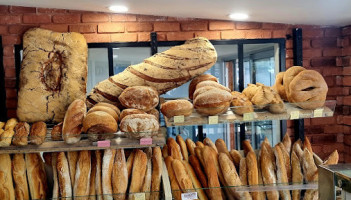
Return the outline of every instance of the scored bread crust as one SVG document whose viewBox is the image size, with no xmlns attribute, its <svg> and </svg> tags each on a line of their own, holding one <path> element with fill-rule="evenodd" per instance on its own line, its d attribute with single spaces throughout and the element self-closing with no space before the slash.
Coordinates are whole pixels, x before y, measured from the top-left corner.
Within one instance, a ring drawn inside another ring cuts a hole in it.
<svg viewBox="0 0 351 200">
<path fill-rule="evenodd" d="M 26 165 L 27 171 L 27 175 L 31 197 L 33 199 L 45 199 L 47 194 L 46 192 L 47 190 L 47 182 L 46 173 L 44 168 L 44 164 L 39 153 L 28 153 L 30 154 L 25 154 Z"/>
<path fill-rule="evenodd" d="M 141 192 L 142 188 L 143 182 L 145 175 L 147 164 L 147 156 L 144 152 L 140 150 L 136 150 L 134 157 L 132 172 L 132 177 L 130 180 L 129 194 L 130 193 L 136 193 Z M 130 194 L 129 197 L 130 198 L 134 196 L 135 195 Z"/>
<path fill-rule="evenodd" d="M 128 183 L 128 173 L 127 169 L 125 156 L 124 151 L 124 149 L 117 149 L 116 152 L 113 166 L 112 177 L 112 184 L 113 194 L 115 194 L 113 197 L 114 200 L 124 200 L 126 195 Z"/>
<path fill-rule="evenodd" d="M 279 145 L 275 145 L 274 149 L 273 149 L 276 160 L 277 172 L 276 170 L 277 176 L 277 183 L 280 184 L 288 184 L 288 180 L 287 171 L 285 166 L 285 162 L 282 150 Z M 280 195 L 282 199 L 291 199 L 290 193 L 291 192 L 282 190 L 281 192 L 280 190 Z"/>
<path fill-rule="evenodd" d="M 145 111 L 145 112 L 149 111 L 153 109 L 158 105 L 159 101 L 159 95 L 155 88 L 146 86 L 134 86 L 126 88 L 123 92 L 122 92 L 118 98 L 120 102 L 124 107 L 129 108 L 139 109 Z"/>
<path fill-rule="evenodd" d="M 277 180 L 275 170 L 275 159 L 274 155 L 273 150 L 269 143 L 265 142 L 264 141 L 261 145 L 261 153 L 260 164 L 263 181 L 265 185 L 273 185 L 277 183 Z M 274 200 L 279 199 L 279 195 L 278 191 L 268 191 L 266 192 L 268 200 Z"/>
<path fill-rule="evenodd" d="M 201 189 L 202 187 L 200 182 L 197 177 L 193 168 L 188 162 L 184 160 L 183 163 L 192 182 L 196 192 L 197 192 L 199 200 L 206 200 L 208 199 L 203 189 Z"/>
<path fill-rule="evenodd" d="M 73 195 L 75 200 L 84 200 L 89 194 L 90 188 L 89 190 L 90 185 L 91 167 L 91 152 L 89 151 L 84 150 L 79 152 L 77 163 L 76 170 L 74 185 L 73 190 Z"/>
<path fill-rule="evenodd" d="M 105 148 L 104 153 L 102 160 L 102 186 L 103 196 L 104 200 L 111 200 L 113 199 L 112 194 L 113 194 L 112 181 L 112 176 L 113 166 L 115 158 L 116 153 L 116 149 L 106 149 Z"/>
<path fill-rule="evenodd" d="M 196 155 L 195 152 L 194 147 L 195 149 L 196 145 L 190 138 L 187 138 L 186 141 L 187 148 L 189 153 L 191 154 L 189 155 Z"/>
<path fill-rule="evenodd" d="M 193 110 L 193 104 L 187 100 L 179 99 L 181 100 L 171 100 L 161 104 L 161 111 L 166 117 L 170 118 L 174 116 L 181 116 L 179 115 L 189 116 L 192 114 Z"/>
<path fill-rule="evenodd" d="M 172 166 L 172 162 L 174 159 L 170 156 L 169 156 L 165 158 L 165 163 L 167 168 L 168 174 L 170 181 L 172 192 L 172 196 L 177 200 L 181 200 L 181 194 L 180 187 L 178 183 L 176 178 L 175 173 Z"/>
<path fill-rule="evenodd" d="M 301 167 L 299 158 L 298 158 L 297 154 L 293 151 L 291 154 L 291 158 L 292 176 L 292 183 L 295 184 L 299 184 L 303 183 L 303 176 Z M 292 193 L 292 199 L 295 200 L 300 200 L 301 196 L 301 191 L 299 190 L 293 190 Z"/>
<path fill-rule="evenodd" d="M 158 200 L 160 197 L 160 189 L 162 170 L 163 166 L 162 161 L 163 163 L 162 157 L 162 153 L 160 147 L 154 147 L 152 151 L 152 171 L 151 192 L 150 200 Z"/>
<path fill-rule="evenodd" d="M 237 170 L 238 168 L 239 170 L 240 162 L 241 158 L 242 160 L 242 156 L 238 150 L 232 149 L 230 152 L 230 156 L 232 157 L 234 164 Z"/>
<path fill-rule="evenodd" d="M 69 167 L 69 172 L 71 179 L 72 187 L 74 186 L 75 180 L 76 169 L 79 153 L 79 151 L 71 151 L 67 152 L 67 159 Z"/>
<path fill-rule="evenodd" d="M 18 200 L 28 200 L 29 198 L 29 194 L 27 178 L 26 173 L 26 167 L 25 163 L 24 154 L 14 154 L 12 160 L 12 170 L 13 180 L 15 187 L 15 198 Z"/>
<path fill-rule="evenodd" d="M 183 138 L 181 137 L 183 136 L 177 135 L 176 138 L 176 140 L 180 147 L 182 155 L 184 160 L 188 161 L 188 153 L 186 144 Z"/>
<path fill-rule="evenodd" d="M 124 109 L 120 114 L 120 120 L 121 122 L 123 118 L 129 115 L 134 114 L 145 114 L 147 113 L 139 109 Z"/>
<path fill-rule="evenodd" d="M 218 151 L 218 153 L 225 153 L 232 162 L 233 162 L 233 160 L 224 141 L 223 139 L 217 139 L 215 143 L 215 145 Z"/>
<path fill-rule="evenodd" d="M 217 78 L 215 76 L 208 74 L 204 74 L 200 75 L 196 77 L 190 82 L 189 87 L 188 93 L 189 99 L 193 100 L 193 95 L 196 89 L 196 85 L 201 82 L 204 81 L 211 81 L 218 82 Z"/>
<path fill-rule="evenodd" d="M 223 199 L 222 192 L 220 188 L 220 184 L 215 163 L 216 161 L 214 158 L 213 153 L 211 153 L 211 148 L 207 146 L 203 148 L 202 154 L 204 162 L 204 167 L 207 178 L 208 187 L 211 188 L 208 193 L 210 199 L 212 200 L 216 199 L 219 200 Z"/>
<path fill-rule="evenodd" d="M 207 139 L 206 137 L 203 141 L 203 144 L 211 147 L 218 153 L 218 150 L 216 146 L 211 139 L 207 137 Z"/>
<path fill-rule="evenodd" d="M 183 160 L 183 158 L 180 147 L 176 141 L 172 138 L 168 138 L 167 140 L 168 150 L 168 155 L 173 157 L 175 159 Z"/>
<path fill-rule="evenodd" d="M 86 115 L 86 105 L 84 101 L 79 99 L 75 99 L 69 106 L 66 112 L 63 123 L 62 132 L 62 136 L 64 140 L 67 144 L 70 144 L 75 143 L 79 141 L 81 137 L 81 132 L 83 121 Z"/>
<path fill-rule="evenodd" d="M 339 155 L 337 150 L 334 150 L 323 163 L 323 165 L 333 165 L 337 164 L 339 159 Z"/>
<path fill-rule="evenodd" d="M 57 167 L 58 176 L 60 196 L 64 198 L 68 198 L 68 199 L 72 198 L 73 193 L 72 191 L 72 187 L 70 174 L 69 165 L 66 156 L 64 152 L 59 152 L 57 155 L 57 163 L 56 167 Z M 72 177 L 73 179 L 75 178 L 73 177 Z"/>
<path fill-rule="evenodd" d="M 15 132 L 13 136 L 12 143 L 13 145 L 18 146 L 23 146 L 28 144 L 28 137 L 30 129 L 30 127 L 28 123 L 24 122 L 19 122 L 15 127 Z"/>
</svg>

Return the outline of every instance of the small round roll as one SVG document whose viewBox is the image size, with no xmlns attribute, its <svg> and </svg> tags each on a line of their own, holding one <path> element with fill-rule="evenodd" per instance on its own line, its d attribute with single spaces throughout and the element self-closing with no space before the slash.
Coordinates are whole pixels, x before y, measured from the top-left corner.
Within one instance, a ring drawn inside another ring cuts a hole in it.
<svg viewBox="0 0 351 200">
<path fill-rule="evenodd" d="M 193 104 L 187 100 L 172 100 L 166 102 L 161 105 L 161 110 L 162 114 L 166 116 L 168 118 L 170 118 L 174 116 L 184 115 L 185 116 L 189 116 L 192 114 L 193 110 Z"/>
<path fill-rule="evenodd" d="M 215 76 L 208 74 L 204 74 L 200 75 L 195 78 L 190 82 L 189 87 L 189 99 L 193 100 L 193 96 L 194 92 L 196 89 L 196 85 L 201 82 L 204 81 L 211 81 L 218 82 L 217 78 Z"/>
</svg>

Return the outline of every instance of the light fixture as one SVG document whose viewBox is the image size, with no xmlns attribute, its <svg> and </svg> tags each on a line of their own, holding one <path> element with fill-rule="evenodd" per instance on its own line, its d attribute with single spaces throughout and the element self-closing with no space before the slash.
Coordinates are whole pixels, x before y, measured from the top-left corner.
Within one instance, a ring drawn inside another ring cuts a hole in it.
<svg viewBox="0 0 351 200">
<path fill-rule="evenodd" d="M 125 6 L 117 5 L 113 6 L 110 6 L 109 9 L 110 10 L 114 12 L 119 13 L 127 12 L 128 10 L 129 9 Z"/>
<path fill-rule="evenodd" d="M 241 20 L 245 20 L 248 19 L 249 15 L 248 17 L 248 14 L 244 13 L 232 13 L 234 14 L 230 14 L 229 17 L 230 18 L 234 20 L 239 20 L 237 21 Z"/>
</svg>

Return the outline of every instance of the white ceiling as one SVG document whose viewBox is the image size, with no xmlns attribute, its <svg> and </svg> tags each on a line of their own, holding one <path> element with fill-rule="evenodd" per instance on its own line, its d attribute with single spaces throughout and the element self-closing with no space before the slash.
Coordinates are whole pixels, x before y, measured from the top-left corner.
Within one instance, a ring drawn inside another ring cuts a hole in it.
<svg viewBox="0 0 351 200">
<path fill-rule="evenodd" d="M 235 12 L 247 12 L 250 16 L 249 21 L 283 23 L 294 24 L 327 25 L 342 26 L 351 24 L 351 0 L 217 0 L 146 0 L 55 0 L 0 0 L 0 5 L 12 5 L 36 7 L 69 9 L 80 10 L 109 12 L 107 7 L 113 5 L 126 5 L 129 9 L 128 13 L 150 15 L 193 18 L 218 19 L 228 20 L 228 14 Z"/>
</svg>

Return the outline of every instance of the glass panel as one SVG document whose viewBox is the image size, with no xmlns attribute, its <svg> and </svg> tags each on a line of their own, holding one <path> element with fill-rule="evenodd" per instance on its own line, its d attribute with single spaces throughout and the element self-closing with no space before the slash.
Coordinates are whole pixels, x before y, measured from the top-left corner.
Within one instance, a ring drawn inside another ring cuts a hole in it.
<svg viewBox="0 0 351 200">
<path fill-rule="evenodd" d="M 88 51 L 88 73 L 87 88 L 87 92 L 88 94 L 91 90 L 97 83 L 106 79 L 109 77 L 108 57 L 107 48 L 89 48 Z"/>
<path fill-rule="evenodd" d="M 151 52 L 150 47 L 121 47 L 119 48 L 113 48 L 113 68 L 114 74 L 121 72 L 126 68 L 131 65 L 137 64 L 142 62 L 145 59 L 151 56 Z"/>
</svg>

